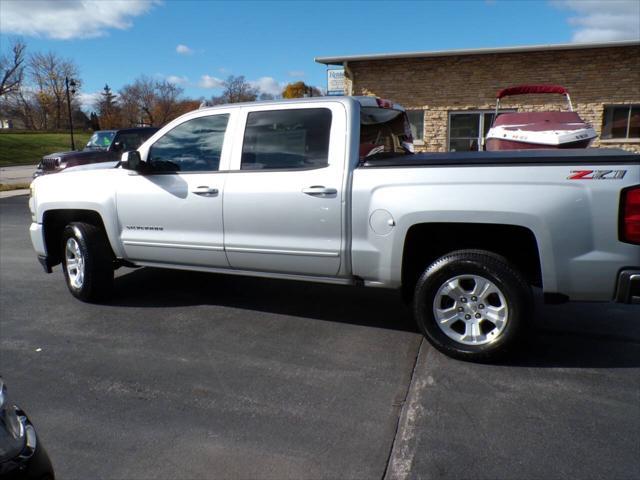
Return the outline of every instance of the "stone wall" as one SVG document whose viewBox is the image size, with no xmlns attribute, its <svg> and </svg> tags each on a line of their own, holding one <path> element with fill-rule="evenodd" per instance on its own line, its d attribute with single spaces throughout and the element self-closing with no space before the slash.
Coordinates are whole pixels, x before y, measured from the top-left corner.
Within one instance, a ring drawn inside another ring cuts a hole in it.
<svg viewBox="0 0 640 480">
<path fill-rule="evenodd" d="M 574 107 L 585 121 L 590 122 L 600 136 L 604 106 L 612 104 L 640 104 L 640 45 L 587 49 L 395 59 L 349 62 L 349 68 L 353 76 L 347 87 L 352 83 L 353 95 L 374 95 L 398 102 L 408 109 L 425 109 L 424 145 L 421 150 L 447 151 L 448 114 L 452 111 L 494 109 L 496 91 L 510 85 L 543 83 L 563 85 L 569 90 Z M 501 107 L 528 111 L 563 108 L 565 104 L 562 96 L 542 95 L 528 95 L 506 98 Z M 593 146 L 618 147 L 640 152 L 640 139 L 617 141 L 595 139 Z"/>
</svg>

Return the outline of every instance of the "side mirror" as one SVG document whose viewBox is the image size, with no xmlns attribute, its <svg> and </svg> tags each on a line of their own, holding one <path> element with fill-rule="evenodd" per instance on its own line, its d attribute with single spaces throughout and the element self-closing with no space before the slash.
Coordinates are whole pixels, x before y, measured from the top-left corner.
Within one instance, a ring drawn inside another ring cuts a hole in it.
<svg viewBox="0 0 640 480">
<path fill-rule="evenodd" d="M 123 153 L 121 159 L 120 164 L 122 168 L 135 171 L 140 171 L 143 167 L 143 163 L 140 154 L 137 150 L 134 150 Z"/>
</svg>

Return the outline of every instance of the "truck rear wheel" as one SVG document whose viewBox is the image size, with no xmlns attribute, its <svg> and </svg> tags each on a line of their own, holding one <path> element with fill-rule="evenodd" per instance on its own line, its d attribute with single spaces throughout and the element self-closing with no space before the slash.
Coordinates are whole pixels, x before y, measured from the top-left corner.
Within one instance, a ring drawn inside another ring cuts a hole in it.
<svg viewBox="0 0 640 480">
<path fill-rule="evenodd" d="M 433 346 L 449 356 L 470 361 L 491 361 L 503 356 L 516 344 L 532 313 L 533 305 L 531 289 L 520 273 L 503 257 L 487 251 L 477 250 L 463 250 L 450 253 L 438 259 L 428 267 L 417 282 L 414 299 L 414 315 L 421 331 Z"/>
<path fill-rule="evenodd" d="M 92 302 L 109 298 L 112 292 L 114 276 L 113 255 L 105 234 L 100 228 L 90 224 L 77 221 L 66 226 L 62 236 L 62 266 L 67 286 L 72 295 L 85 302 Z"/>
</svg>

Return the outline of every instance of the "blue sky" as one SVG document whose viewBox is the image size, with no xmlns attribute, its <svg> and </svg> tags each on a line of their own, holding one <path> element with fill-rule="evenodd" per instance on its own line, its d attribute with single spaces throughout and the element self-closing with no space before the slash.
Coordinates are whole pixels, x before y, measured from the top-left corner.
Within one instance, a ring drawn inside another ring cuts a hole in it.
<svg viewBox="0 0 640 480">
<path fill-rule="evenodd" d="M 107 83 L 115 90 L 143 74 L 179 83 L 190 97 L 208 97 L 219 93 L 219 81 L 230 75 L 243 75 L 264 91 L 275 93 L 287 82 L 299 80 L 326 88 L 325 66 L 314 63 L 315 56 L 503 46 L 534 44 L 637 39 L 640 22 L 639 1 L 569 0 L 534 1 L 474 0 L 405 2 L 401 1 L 284 2 L 139 0 L 84 2 L 69 0 L 18 1 L 2 0 L 0 4 L 0 38 L 4 51 L 9 37 L 20 36 L 25 40 L 30 51 L 52 51 L 75 60 L 80 69 L 86 101 Z"/>
</svg>

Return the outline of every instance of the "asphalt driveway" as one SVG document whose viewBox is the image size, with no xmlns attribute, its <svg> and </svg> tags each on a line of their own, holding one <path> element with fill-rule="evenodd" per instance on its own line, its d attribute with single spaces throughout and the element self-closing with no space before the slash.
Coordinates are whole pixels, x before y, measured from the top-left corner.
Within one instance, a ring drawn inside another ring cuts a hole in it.
<svg viewBox="0 0 640 480">
<path fill-rule="evenodd" d="M 410 314 L 393 292 L 153 269 L 119 270 L 114 301 L 104 305 L 87 305 L 74 300 L 67 292 L 58 267 L 52 275 L 43 274 L 28 240 L 29 217 L 26 196 L 0 199 L 0 369 L 13 399 L 28 412 L 49 452 L 59 478 L 555 478 L 640 478 L 640 307 L 583 304 L 540 308 L 532 340 L 514 360 L 504 365 L 475 365 L 447 359 L 424 343 L 411 322 Z"/>
</svg>

